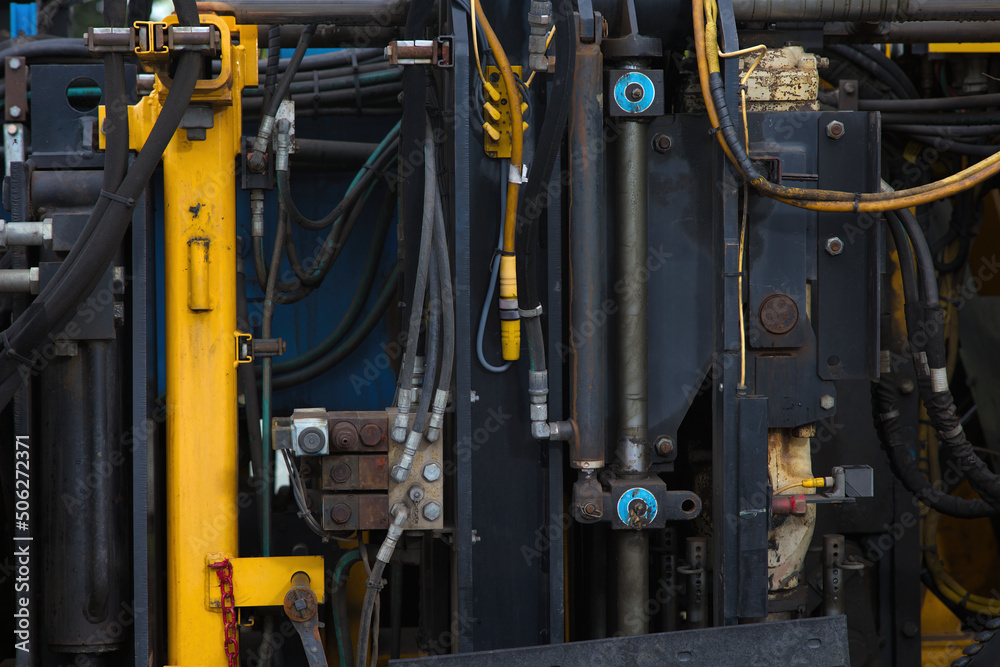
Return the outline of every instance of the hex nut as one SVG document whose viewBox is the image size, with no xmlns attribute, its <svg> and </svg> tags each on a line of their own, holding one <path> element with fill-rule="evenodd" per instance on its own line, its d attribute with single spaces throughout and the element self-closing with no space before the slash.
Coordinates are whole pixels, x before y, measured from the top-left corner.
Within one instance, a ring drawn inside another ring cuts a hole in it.
<svg viewBox="0 0 1000 667">
<path fill-rule="evenodd" d="M 827 253 L 832 256 L 836 256 L 842 253 L 844 249 L 844 242 L 838 237 L 834 236 L 827 239 L 825 247 Z"/>
<path fill-rule="evenodd" d="M 655 150 L 660 153 L 667 153 L 670 149 L 672 145 L 671 139 L 668 135 L 660 133 L 655 136 L 653 140 L 653 145 Z"/>
<path fill-rule="evenodd" d="M 12 105 L 9 110 L 9 115 L 13 118 L 18 118 L 21 116 L 22 112 L 21 108 L 16 105 Z"/>
<path fill-rule="evenodd" d="M 657 453 L 661 456 L 668 456 L 674 451 L 674 444 L 672 439 L 667 436 L 659 436 L 656 440 L 654 444 Z"/>
<path fill-rule="evenodd" d="M 432 483 L 438 480 L 441 475 L 441 467 L 435 462 L 430 462 L 423 467 L 422 474 L 425 480 Z"/>
<path fill-rule="evenodd" d="M 824 394 L 820 399 L 820 405 L 822 409 L 826 410 L 830 410 L 834 408 L 835 404 L 835 400 L 833 396 L 828 394 Z"/>
<path fill-rule="evenodd" d="M 427 521 L 436 521 L 441 515 L 441 507 L 436 501 L 430 501 L 424 505 L 422 510 L 423 516 Z"/>
<path fill-rule="evenodd" d="M 842 138 L 846 132 L 846 129 L 842 121 L 834 120 L 829 123 L 826 128 L 826 132 L 828 137 L 835 140 Z"/>
</svg>

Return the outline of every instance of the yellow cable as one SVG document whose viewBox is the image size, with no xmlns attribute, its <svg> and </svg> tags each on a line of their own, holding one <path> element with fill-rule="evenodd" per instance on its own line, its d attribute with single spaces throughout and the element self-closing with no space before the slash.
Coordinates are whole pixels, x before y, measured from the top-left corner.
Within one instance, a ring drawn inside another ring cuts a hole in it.
<svg viewBox="0 0 1000 667">
<path fill-rule="evenodd" d="M 811 488 L 825 488 L 826 484 L 826 479 L 822 477 L 805 479 L 783 486 L 776 490 L 773 495 L 778 495 L 788 490 L 796 487 Z"/>
<path fill-rule="evenodd" d="M 481 63 L 478 44 L 478 33 L 476 25 L 477 9 L 477 0 L 470 0 L 472 8 L 471 17 L 473 49 L 476 60 L 478 74 L 484 87 L 489 87 Z"/>
<path fill-rule="evenodd" d="M 549 32 L 546 41 L 545 47 L 547 52 L 550 45 L 556 30 L 554 25 Z M 527 80 L 525 84 L 525 88 L 529 88 L 534 78 L 537 73 L 536 71 L 532 71 Z"/>
<path fill-rule="evenodd" d="M 482 27 L 506 86 L 511 123 L 511 151 L 507 182 L 507 191 L 502 250 L 499 275 L 499 296 L 501 304 L 513 302 L 514 308 L 501 308 L 501 343 L 503 358 L 508 361 L 518 360 L 520 350 L 520 323 L 516 316 L 517 288 L 515 250 L 515 235 L 520 182 L 522 177 L 523 141 L 523 124 L 520 92 L 508 58 L 479 3 L 474 3 L 474 11 Z M 513 319 L 504 319 L 512 310 L 515 315 Z"/>
<path fill-rule="evenodd" d="M 1000 150 L 980 162 L 957 173 L 930 184 L 892 192 L 854 193 L 826 190 L 814 190 L 777 186 L 762 178 L 750 182 L 761 193 L 784 203 L 811 210 L 830 212 L 881 212 L 922 205 L 954 195 L 981 183 L 1000 172 Z M 718 114 L 711 97 L 708 79 L 710 74 L 721 72 L 715 20 L 707 20 L 702 29 L 698 16 L 714 17 L 717 10 L 714 0 L 692 0 L 699 75 L 704 100 L 713 128 L 718 128 Z M 716 132 L 719 142 L 726 144 L 720 132 Z M 726 147 L 727 154 L 735 165 L 735 159 Z"/>
</svg>

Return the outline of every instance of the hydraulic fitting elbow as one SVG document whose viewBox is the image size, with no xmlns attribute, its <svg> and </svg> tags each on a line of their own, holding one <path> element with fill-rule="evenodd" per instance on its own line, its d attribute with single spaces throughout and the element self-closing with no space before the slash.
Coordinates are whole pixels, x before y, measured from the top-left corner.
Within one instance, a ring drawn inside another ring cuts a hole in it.
<svg viewBox="0 0 1000 667">
<path fill-rule="evenodd" d="M 388 564 L 400 537 L 404 531 L 403 528 L 408 518 L 408 511 L 404 505 L 397 503 L 392 508 L 391 512 L 393 520 L 388 529 L 388 533 L 379 550 L 376 557 L 379 561 Z"/>
<path fill-rule="evenodd" d="M 247 158 L 249 167 L 255 172 L 261 173 L 265 170 L 267 161 L 267 145 L 271 135 L 274 125 L 276 119 L 272 116 L 265 116 L 262 120 L 258 135 L 253 139 L 252 149 Z"/>
<path fill-rule="evenodd" d="M 393 467 L 391 473 L 392 478 L 398 483 L 406 481 L 412 467 L 414 458 L 423 436 L 419 431 L 414 430 L 410 432 L 406 440 L 403 453 L 398 464 Z"/>
<path fill-rule="evenodd" d="M 516 273 L 516 260 L 512 254 L 507 254 L 501 257 L 499 279 L 500 294 L 499 303 L 500 315 L 502 356 L 505 361 L 515 361 L 519 359 L 520 351 L 520 317 L 518 309 Z"/>
<path fill-rule="evenodd" d="M 448 391 L 441 389 L 436 389 L 431 415 L 428 424 L 428 428 L 426 438 L 429 442 L 435 442 L 440 435 L 443 423 L 444 413 L 447 405 Z"/>
</svg>

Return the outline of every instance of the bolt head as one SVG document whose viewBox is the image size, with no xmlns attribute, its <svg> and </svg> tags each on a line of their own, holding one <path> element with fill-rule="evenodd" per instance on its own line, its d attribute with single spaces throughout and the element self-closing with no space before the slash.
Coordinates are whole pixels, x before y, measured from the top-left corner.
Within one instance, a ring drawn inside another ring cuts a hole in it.
<svg viewBox="0 0 1000 667">
<path fill-rule="evenodd" d="M 349 480 L 351 473 L 350 465 L 341 461 L 333 466 L 330 472 L 331 477 L 335 483 L 343 483 Z"/>
<path fill-rule="evenodd" d="M 363 426 L 360 431 L 361 442 L 366 446 L 373 446 L 377 445 L 381 442 L 383 434 L 382 428 L 378 425 L 373 423 L 370 423 Z"/>
<path fill-rule="evenodd" d="M 827 239 L 825 247 L 827 253 L 832 256 L 836 256 L 842 253 L 844 249 L 844 242 L 840 238 L 835 236 Z"/>
<path fill-rule="evenodd" d="M 827 410 L 832 410 L 836 404 L 833 395 L 826 394 L 821 397 L 820 401 L 820 405 L 822 409 Z"/>
<path fill-rule="evenodd" d="M 335 523 L 340 524 L 346 523 L 350 520 L 352 513 L 350 506 L 345 503 L 337 503 L 331 510 L 331 518 Z"/>
<path fill-rule="evenodd" d="M 301 611 L 305 610 L 307 606 L 306 600 L 300 598 L 295 600 L 294 605 L 295 609 Z"/>
<path fill-rule="evenodd" d="M 644 91 L 641 85 L 632 83 L 628 85 L 625 92 L 628 99 L 632 101 L 638 101 L 642 99 Z"/>
<path fill-rule="evenodd" d="M 17 126 L 14 124 L 8 124 L 6 127 L 7 134 L 13 136 L 17 134 L 18 130 Z"/>
<path fill-rule="evenodd" d="M 428 521 L 436 521 L 441 515 L 441 507 L 436 501 L 430 501 L 423 506 L 422 513 L 424 518 Z"/>
<path fill-rule="evenodd" d="M 844 91 L 849 94 L 854 94 L 857 90 L 857 85 L 855 81 L 848 81 L 844 83 Z"/>
<path fill-rule="evenodd" d="M 441 477 L 441 467 L 436 462 L 432 462 L 426 464 L 423 468 L 422 474 L 424 479 L 429 482 L 435 482 Z"/>
<path fill-rule="evenodd" d="M 653 141 L 654 149 L 660 153 L 665 153 L 669 151 L 672 145 L 671 138 L 667 135 L 661 133 L 656 135 Z"/>
<path fill-rule="evenodd" d="M 912 379 L 906 378 L 901 380 L 899 386 L 901 393 L 905 394 L 909 394 L 913 392 L 915 388 L 915 385 Z"/>
<path fill-rule="evenodd" d="M 9 112 L 10 116 L 14 118 L 19 118 L 23 112 L 19 106 L 15 105 L 10 108 Z"/>
<path fill-rule="evenodd" d="M 12 57 L 8 62 L 10 69 L 15 70 L 20 68 L 22 64 L 20 58 Z"/>
<path fill-rule="evenodd" d="M 846 130 L 844 124 L 840 121 L 834 120 L 829 123 L 826 128 L 827 136 L 832 139 L 840 139 L 845 134 Z"/>
</svg>

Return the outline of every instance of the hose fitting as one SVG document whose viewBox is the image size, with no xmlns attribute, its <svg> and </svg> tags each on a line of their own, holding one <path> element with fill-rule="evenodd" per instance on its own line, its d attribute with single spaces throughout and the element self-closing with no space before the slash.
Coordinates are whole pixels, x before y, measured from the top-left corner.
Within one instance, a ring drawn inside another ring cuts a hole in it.
<svg viewBox="0 0 1000 667">
<path fill-rule="evenodd" d="M 262 189 L 253 189 L 250 196 L 251 206 L 251 238 L 263 238 L 264 232 L 264 193 Z"/>
<path fill-rule="evenodd" d="M 277 133 L 275 139 L 275 150 L 276 154 L 275 169 L 278 172 L 287 172 L 289 167 L 289 155 L 291 148 L 291 139 L 290 134 L 291 124 L 287 119 L 283 118 L 277 122 Z"/>
<path fill-rule="evenodd" d="M 399 444 L 403 444 L 406 440 L 409 423 L 409 412 L 412 404 L 413 392 L 411 388 L 404 388 L 399 391 L 398 410 L 391 433 L 391 437 L 393 441 Z"/>
<path fill-rule="evenodd" d="M 429 442 L 435 442 L 440 435 L 443 423 L 444 414 L 447 404 L 449 390 L 437 389 L 435 395 L 433 402 L 431 415 L 429 420 L 426 438 Z"/>
<path fill-rule="evenodd" d="M 252 149 L 247 158 L 249 167 L 255 172 L 262 173 L 266 167 L 267 159 L 267 146 L 274 126 L 275 120 L 274 116 L 267 115 L 263 118 L 259 130 L 258 135 L 253 139 Z"/>
<path fill-rule="evenodd" d="M 422 439 L 423 435 L 417 431 L 410 431 L 406 441 L 403 454 L 398 464 L 394 466 L 391 472 L 392 478 L 398 483 L 402 483 L 407 479 L 413 464 L 414 457 Z"/>
<path fill-rule="evenodd" d="M 403 505 L 398 503 L 393 506 L 391 512 L 393 520 L 388 529 L 388 533 L 379 550 L 376 557 L 378 561 L 388 564 L 394 551 L 399 539 L 404 532 L 403 527 L 408 517 L 408 509 Z"/>
</svg>

